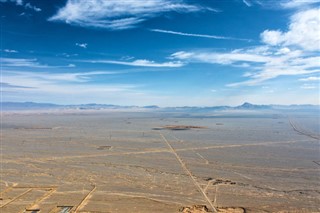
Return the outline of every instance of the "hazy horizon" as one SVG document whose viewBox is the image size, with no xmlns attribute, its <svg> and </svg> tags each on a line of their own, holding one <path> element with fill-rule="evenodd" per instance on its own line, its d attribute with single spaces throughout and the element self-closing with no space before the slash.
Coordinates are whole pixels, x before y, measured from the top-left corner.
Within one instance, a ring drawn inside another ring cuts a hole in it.
<svg viewBox="0 0 320 213">
<path fill-rule="evenodd" d="M 284 110 L 288 111 L 297 112 L 304 110 L 311 112 L 315 110 L 320 110 L 320 105 L 306 104 L 289 104 L 285 105 L 277 104 L 258 104 L 246 102 L 236 105 L 202 105 L 204 106 L 196 105 L 178 105 L 174 106 L 152 105 L 121 105 L 110 103 L 86 103 L 70 104 L 64 103 L 64 104 L 44 102 L 0 102 L 0 111 L 23 110 L 35 110 L 40 109 L 44 110 L 57 109 L 63 110 L 61 109 L 78 109 L 78 107 L 84 110 L 117 109 L 126 110 L 140 110 L 145 109 L 149 111 L 150 108 L 155 112 L 158 110 L 163 111 L 163 110 L 167 111 L 182 110 L 188 112 L 203 111 L 201 112 L 228 111 L 239 111 L 247 112 L 254 111 L 267 112 L 269 111 L 280 112 Z"/>
</svg>

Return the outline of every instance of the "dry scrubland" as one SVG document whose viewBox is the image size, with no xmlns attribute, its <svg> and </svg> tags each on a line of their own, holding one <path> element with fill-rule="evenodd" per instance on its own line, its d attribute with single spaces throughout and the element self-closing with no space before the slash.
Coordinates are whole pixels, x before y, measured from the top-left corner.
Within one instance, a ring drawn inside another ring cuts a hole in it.
<svg viewBox="0 0 320 213">
<path fill-rule="evenodd" d="M 2 152 L 1 163 L 1 189 L 0 212 L 58 212 L 118 212 L 122 213 L 135 212 L 260 212 L 320 212 L 320 199 L 319 176 L 320 166 L 318 133 L 310 133 L 304 127 L 312 126 L 313 119 L 291 119 L 291 125 L 287 117 L 279 115 L 261 116 L 203 116 L 193 117 L 174 114 L 130 113 L 92 113 L 22 113 L 18 114 L 8 113 L 2 114 L 1 148 Z"/>
</svg>

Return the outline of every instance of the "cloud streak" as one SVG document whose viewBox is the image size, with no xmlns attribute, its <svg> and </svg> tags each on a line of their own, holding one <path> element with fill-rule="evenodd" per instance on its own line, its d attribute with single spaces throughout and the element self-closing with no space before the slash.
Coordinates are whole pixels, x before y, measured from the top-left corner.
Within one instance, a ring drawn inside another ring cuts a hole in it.
<svg viewBox="0 0 320 213">
<path fill-rule="evenodd" d="M 39 72 L 17 71 L 3 71 L 3 79 L 7 82 L 12 83 L 16 83 L 19 85 L 23 85 L 28 87 L 32 87 L 32 82 L 37 81 L 50 84 L 53 83 L 64 83 L 68 82 L 79 83 L 89 82 L 93 79 L 91 78 L 94 77 L 102 75 L 107 75 L 118 74 L 118 72 L 108 71 L 103 71 L 81 72 L 74 72 L 76 73 L 66 72 L 55 73 L 47 72 Z M 24 81 L 16 81 L 19 79 L 27 79 L 23 82 Z M 30 83 L 31 81 L 31 85 L 24 85 Z M 28 79 L 33 79 L 29 82 Z"/>
<path fill-rule="evenodd" d="M 114 72 L 103 71 L 99 71 L 83 73 L 63 73 L 41 72 L 9 71 L 3 71 L 2 83 L 0 84 L 5 90 L 2 91 L 3 100 L 10 101 L 25 101 L 25 97 L 28 97 L 28 101 L 58 103 L 100 103 L 106 103 L 127 104 L 142 104 L 140 103 L 148 104 L 150 100 L 159 101 L 158 97 L 141 92 L 141 88 L 145 85 L 133 84 L 111 83 L 97 83 L 93 78 L 98 78 L 102 75 L 114 74 Z"/>
<path fill-rule="evenodd" d="M 9 2 L 17 3 L 15 4 L 21 6 L 23 5 L 23 0 L 0 0 L 0 2 L 4 3 Z"/>
<path fill-rule="evenodd" d="M 39 63 L 36 59 L 15 58 L 3 58 L 5 57 L 1 58 L 0 59 L 3 67 L 20 67 L 39 68 L 71 68 L 76 66 L 74 64 L 70 64 L 65 66 L 51 66 Z"/>
<path fill-rule="evenodd" d="M 320 0 L 286 0 L 280 3 L 281 7 L 285 9 L 300 8 L 304 6 L 307 6 L 315 4 L 320 3 Z"/>
<path fill-rule="evenodd" d="M 252 3 L 247 0 L 243 0 L 243 2 L 246 6 L 251 7 L 252 5 Z"/>
<path fill-rule="evenodd" d="M 303 85 L 299 87 L 302 89 L 319 89 L 319 85 L 311 84 L 303 84 Z"/>
<path fill-rule="evenodd" d="M 43 11 L 42 10 L 42 9 L 30 4 L 31 3 L 27 3 L 23 6 L 27 9 L 31 9 L 37 12 Z"/>
<path fill-rule="evenodd" d="M 212 8 L 207 8 L 197 5 L 193 5 L 185 3 L 181 0 L 150 0 L 138 1 L 100 0 L 68 0 L 65 6 L 59 9 L 57 13 L 48 20 L 51 21 L 58 21 L 73 25 L 84 27 L 103 28 L 111 30 L 122 30 L 137 27 L 137 25 L 146 20 L 160 15 L 164 13 L 172 12 L 187 13 L 207 10 L 214 11 Z"/>
<path fill-rule="evenodd" d="M 82 48 L 86 49 L 88 44 L 86 43 L 76 43 L 75 45 Z"/>
<path fill-rule="evenodd" d="M 3 52 L 10 53 L 18 53 L 18 51 L 16 50 L 8 49 L 4 49 Z"/>
<path fill-rule="evenodd" d="M 18 6 L 24 6 L 25 9 L 30 9 L 35 11 L 38 12 L 42 11 L 42 9 L 37 7 L 33 5 L 29 2 L 24 4 L 24 1 L 22 0 L 0 0 L 0 4 L 1 2 L 3 3 L 10 2 L 14 3 Z"/>
<path fill-rule="evenodd" d="M 212 39 L 229 40 L 236 40 L 245 41 L 249 42 L 253 40 L 247 39 L 238 38 L 228 37 L 213 35 L 199 34 L 187 33 L 174 31 L 159 29 L 150 29 L 150 31 L 155 32 L 169 34 L 184 36 L 193 37 L 198 37 Z"/>
<path fill-rule="evenodd" d="M 312 77 L 302 78 L 298 80 L 301 81 L 306 81 L 304 82 L 309 81 L 320 81 L 320 77 L 319 76 L 315 77 L 317 76 L 310 76 Z"/>
<path fill-rule="evenodd" d="M 125 61 L 107 60 L 82 60 L 82 62 L 96 63 L 109 64 L 114 64 L 130 66 L 145 67 L 170 67 L 175 68 L 184 66 L 185 64 L 179 61 L 174 61 L 159 63 L 153 61 L 142 59 L 138 59 L 140 60 L 136 60 L 129 62 L 130 61 Z"/>
<path fill-rule="evenodd" d="M 265 63 L 269 61 L 271 59 L 268 57 L 259 55 L 248 52 L 244 52 L 240 50 L 239 50 L 234 51 L 229 53 L 213 52 L 200 51 L 196 52 L 185 52 L 183 51 L 177 52 L 171 55 L 170 58 L 189 61 L 194 62 L 210 63 L 215 64 L 233 64 L 237 62 L 242 62 L 261 63 Z"/>
<path fill-rule="evenodd" d="M 268 47 L 256 47 L 258 48 L 240 49 L 224 53 L 218 52 L 207 52 L 203 51 L 197 52 L 177 52 L 171 55 L 171 58 L 191 63 L 208 63 L 239 67 L 244 63 L 246 64 L 245 69 L 252 71 L 243 75 L 250 79 L 246 81 L 228 84 L 229 87 L 242 86 L 249 86 L 256 85 L 265 81 L 281 76 L 287 76 L 308 74 L 320 72 L 320 57 L 312 54 L 310 55 L 306 55 L 299 51 L 290 51 L 279 55 L 279 49 Z"/>
<path fill-rule="evenodd" d="M 23 89 L 31 89 L 35 87 L 20 86 L 18 85 L 13 85 L 8 83 L 2 82 L 0 82 L 0 88 L 8 88 Z"/>
</svg>

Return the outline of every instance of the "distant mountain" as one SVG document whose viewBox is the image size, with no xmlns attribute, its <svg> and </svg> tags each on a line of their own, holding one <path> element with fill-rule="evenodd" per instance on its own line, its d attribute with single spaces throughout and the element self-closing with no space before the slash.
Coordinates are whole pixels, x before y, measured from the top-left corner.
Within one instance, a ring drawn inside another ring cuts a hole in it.
<svg viewBox="0 0 320 213">
<path fill-rule="evenodd" d="M 48 103 L 43 103 L 25 102 L 2 102 L 1 104 L 0 102 L 1 110 L 5 111 L 14 110 L 26 110 L 47 109 L 57 108 L 61 107 L 60 105 Z"/>
<path fill-rule="evenodd" d="M 320 109 L 320 105 L 302 104 L 304 105 L 271 105 L 273 109 L 284 109 L 299 110 L 306 109 L 304 110 L 311 109 Z"/>
<path fill-rule="evenodd" d="M 161 111 L 161 109 L 171 111 L 175 111 L 180 112 L 178 111 L 187 112 L 202 112 L 219 111 L 224 110 L 233 109 L 232 107 L 228 106 L 221 106 L 203 107 L 197 107 L 185 106 L 183 107 L 172 107 L 160 108 Z"/>
<path fill-rule="evenodd" d="M 229 106 L 221 106 L 199 107 L 186 106 L 180 107 L 161 107 L 154 105 L 150 105 L 141 107 L 137 106 L 124 106 L 108 104 L 98 104 L 94 103 L 74 105 L 61 105 L 49 103 L 22 102 L 21 102 L 1 102 L 1 110 L 4 111 L 27 110 L 37 110 L 60 109 L 90 110 L 113 109 L 137 110 L 136 109 L 152 110 L 166 112 L 164 111 L 173 112 L 196 112 L 201 113 L 219 111 L 233 110 L 234 111 L 246 111 L 269 110 L 320 110 L 320 105 L 257 105 L 246 102 L 241 105 L 233 107 Z"/>
<path fill-rule="evenodd" d="M 156 109 L 161 108 L 159 106 L 155 105 L 148 105 L 150 106 L 145 106 L 142 108 L 151 109 Z"/>
<path fill-rule="evenodd" d="M 115 109 L 132 108 L 136 106 L 124 106 L 108 104 L 99 104 L 91 103 L 87 104 L 71 105 L 62 105 L 47 103 L 24 102 L 1 102 L 3 103 L 0 103 L 2 111 L 22 110 L 35 110 L 56 109 L 77 109 L 81 110 L 96 109 Z"/>
<path fill-rule="evenodd" d="M 256 105 L 246 102 L 245 103 L 239 106 L 233 108 L 236 108 L 234 109 L 249 110 L 255 110 L 268 109 L 272 109 L 272 106 L 270 105 Z"/>
</svg>

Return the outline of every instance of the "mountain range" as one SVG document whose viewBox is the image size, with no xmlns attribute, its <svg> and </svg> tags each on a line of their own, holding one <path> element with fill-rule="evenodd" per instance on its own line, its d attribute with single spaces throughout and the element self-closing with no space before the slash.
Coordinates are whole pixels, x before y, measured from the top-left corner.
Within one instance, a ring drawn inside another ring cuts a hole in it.
<svg viewBox="0 0 320 213">
<path fill-rule="evenodd" d="M 92 110 L 115 109 L 139 110 L 170 111 L 178 111 L 201 112 L 215 111 L 236 110 L 254 110 L 252 111 L 261 110 L 320 110 L 320 105 L 308 105 L 310 104 L 302 105 L 259 105 L 253 104 L 246 102 L 241 105 L 237 106 L 212 106 L 200 107 L 194 106 L 172 107 L 160 107 L 155 105 L 145 106 L 126 106 L 107 104 L 98 104 L 94 103 L 86 104 L 62 105 L 55 104 L 51 103 L 46 103 L 24 102 L 0 102 L 0 107 L 1 111 L 9 111 L 32 110 L 51 110 L 56 109 L 65 110 L 69 109 L 80 110 Z"/>
</svg>

